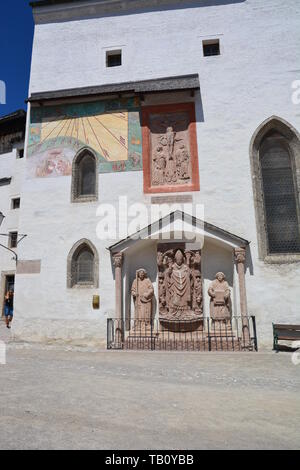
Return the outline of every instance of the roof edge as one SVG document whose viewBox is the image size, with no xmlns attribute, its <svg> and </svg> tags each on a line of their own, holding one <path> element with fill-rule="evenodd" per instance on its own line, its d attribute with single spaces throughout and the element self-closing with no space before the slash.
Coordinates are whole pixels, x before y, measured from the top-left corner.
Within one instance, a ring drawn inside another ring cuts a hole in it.
<svg viewBox="0 0 300 470">
<path fill-rule="evenodd" d="M 51 91 L 37 93 L 33 93 L 27 100 L 29 102 L 41 102 L 53 100 L 102 95 L 106 95 L 128 93 L 140 94 L 173 91 L 195 90 L 200 89 L 199 74 L 189 74 L 191 75 L 176 76 L 138 81 L 123 82 L 117 83 L 86 87 L 75 88 Z"/>
<path fill-rule="evenodd" d="M 177 210 L 170 213 L 145 227 L 133 234 L 132 234 L 108 247 L 107 246 L 107 250 L 114 254 L 117 247 L 131 240 L 136 240 L 137 235 L 145 231 L 149 231 L 149 230 L 153 225 L 161 222 L 168 217 L 174 218 L 175 220 L 176 215 L 190 217 L 194 223 L 204 223 L 204 229 L 212 230 L 230 238 L 242 246 L 246 247 L 250 245 L 250 241 L 229 232 L 215 225 L 197 218 L 191 215 L 180 210 Z"/>
<path fill-rule="evenodd" d="M 29 4 L 32 8 L 39 7 L 54 5 L 59 4 L 70 3 L 74 3 L 80 1 L 78 0 L 35 0 L 37 1 L 33 1 L 29 2 Z M 86 0 L 80 0 L 83 1 L 88 1 Z"/>
<path fill-rule="evenodd" d="M 12 121 L 23 118 L 26 118 L 26 111 L 22 109 L 20 109 L 16 111 L 3 116 L 0 116 L 0 125 L 7 122 Z"/>
</svg>

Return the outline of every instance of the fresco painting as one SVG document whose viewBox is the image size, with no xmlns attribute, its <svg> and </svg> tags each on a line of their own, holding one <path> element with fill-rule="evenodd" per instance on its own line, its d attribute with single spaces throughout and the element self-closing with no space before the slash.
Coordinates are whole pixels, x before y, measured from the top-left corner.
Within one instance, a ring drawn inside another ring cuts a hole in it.
<svg viewBox="0 0 300 470">
<path fill-rule="evenodd" d="M 122 171 L 142 170 L 142 135 L 140 121 L 139 99 L 134 98 L 122 100 L 96 101 L 96 102 L 34 108 L 31 111 L 31 121 L 29 130 L 28 149 L 27 153 L 28 161 L 28 177 L 51 177 L 71 175 L 73 158 L 80 149 L 89 148 L 95 153 L 99 161 L 99 172 L 104 173 Z"/>
</svg>

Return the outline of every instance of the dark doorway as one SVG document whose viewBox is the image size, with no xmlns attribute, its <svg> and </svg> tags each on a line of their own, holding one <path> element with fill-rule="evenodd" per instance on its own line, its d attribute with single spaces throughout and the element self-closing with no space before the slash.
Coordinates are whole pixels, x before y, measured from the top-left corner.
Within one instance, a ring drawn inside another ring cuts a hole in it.
<svg viewBox="0 0 300 470">
<path fill-rule="evenodd" d="M 12 288 L 14 291 L 15 280 L 15 276 L 13 275 L 6 275 L 5 278 L 5 283 L 4 296 L 2 300 L 2 316 L 4 315 L 4 311 L 5 297 L 6 293 Z"/>
</svg>

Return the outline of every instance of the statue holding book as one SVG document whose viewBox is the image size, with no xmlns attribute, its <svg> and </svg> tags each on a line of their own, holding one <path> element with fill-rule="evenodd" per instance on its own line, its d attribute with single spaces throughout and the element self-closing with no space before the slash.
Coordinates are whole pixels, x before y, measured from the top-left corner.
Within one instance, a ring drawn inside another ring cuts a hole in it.
<svg viewBox="0 0 300 470">
<path fill-rule="evenodd" d="M 231 319 L 230 298 L 230 288 L 225 276 L 223 272 L 218 272 L 215 277 L 217 278 L 211 283 L 209 288 L 208 293 L 210 297 L 210 316 L 213 321 L 217 321 L 226 322 Z"/>
</svg>

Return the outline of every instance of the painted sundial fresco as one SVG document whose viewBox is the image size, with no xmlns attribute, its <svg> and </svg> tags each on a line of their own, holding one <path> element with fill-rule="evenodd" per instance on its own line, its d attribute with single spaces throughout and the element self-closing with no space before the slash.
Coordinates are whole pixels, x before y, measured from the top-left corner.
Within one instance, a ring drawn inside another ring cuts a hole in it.
<svg viewBox="0 0 300 470">
<path fill-rule="evenodd" d="M 142 170 L 142 138 L 139 108 L 139 100 L 135 98 L 121 100 L 100 101 L 89 103 L 71 104 L 55 106 L 46 106 L 32 109 L 28 145 L 28 176 L 40 178 L 71 175 L 72 169 L 72 162 L 77 152 L 83 148 L 89 148 L 96 154 L 99 161 L 99 173 Z"/>
</svg>

